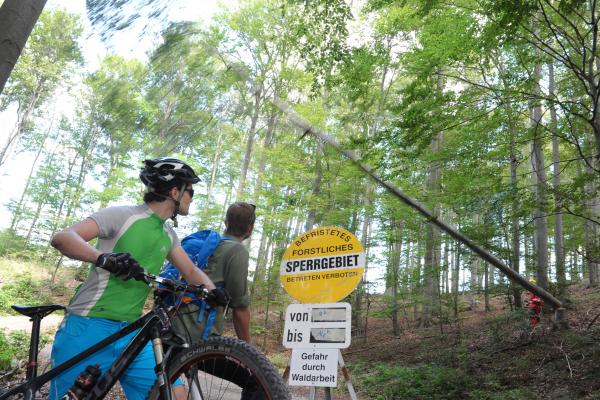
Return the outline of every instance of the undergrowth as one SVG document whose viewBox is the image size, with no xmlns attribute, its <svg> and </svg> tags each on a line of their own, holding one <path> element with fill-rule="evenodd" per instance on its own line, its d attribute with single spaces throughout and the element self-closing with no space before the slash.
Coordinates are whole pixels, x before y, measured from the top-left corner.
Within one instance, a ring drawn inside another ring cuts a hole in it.
<svg viewBox="0 0 600 400">
<path fill-rule="evenodd" d="M 28 332 L 22 330 L 14 331 L 8 331 L 0 330 L 0 370 L 6 370 L 16 365 L 21 360 L 26 360 L 28 357 L 28 353 L 30 336 Z M 50 342 L 50 336 L 43 334 L 40 337 L 40 348 L 43 348 L 46 344 Z"/>
<path fill-rule="evenodd" d="M 381 400 L 424 399 L 431 400 L 466 400 L 470 399 L 487 400 L 527 400 L 532 398 L 528 393 L 519 389 L 510 389 L 502 387 L 499 383 L 492 381 L 481 382 L 480 380 L 457 369 L 435 366 L 406 367 L 377 364 L 373 367 L 367 369 L 365 363 L 359 363 L 352 366 L 353 374 L 360 383 L 361 391 L 368 399 Z"/>
<path fill-rule="evenodd" d="M 51 289 L 47 284 L 42 281 L 33 279 L 30 274 L 26 273 L 14 279 L 14 281 L 6 283 L 0 286 L 0 313 L 18 315 L 11 307 L 13 304 L 28 305 L 48 304 L 53 302 L 53 296 L 50 295 Z"/>
</svg>

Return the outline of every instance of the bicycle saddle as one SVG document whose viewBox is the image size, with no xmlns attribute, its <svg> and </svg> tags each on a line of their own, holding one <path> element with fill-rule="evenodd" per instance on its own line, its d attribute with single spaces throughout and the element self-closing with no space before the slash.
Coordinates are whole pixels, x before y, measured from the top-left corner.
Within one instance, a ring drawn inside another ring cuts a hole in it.
<svg viewBox="0 0 600 400">
<path fill-rule="evenodd" d="M 33 318 L 34 316 L 39 315 L 41 319 L 48 315 L 54 311 L 59 310 L 65 310 L 66 306 L 55 304 L 52 305 L 32 306 L 28 306 L 12 305 L 13 309 L 23 315 Z"/>
</svg>

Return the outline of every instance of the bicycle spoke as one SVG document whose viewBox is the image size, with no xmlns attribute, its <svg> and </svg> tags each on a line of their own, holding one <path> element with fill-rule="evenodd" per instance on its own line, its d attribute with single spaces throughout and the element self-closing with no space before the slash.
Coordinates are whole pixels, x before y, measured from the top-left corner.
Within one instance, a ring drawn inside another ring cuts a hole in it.
<svg viewBox="0 0 600 400">
<path fill-rule="evenodd" d="M 246 398 L 270 400 L 290 400 L 290 395 L 285 384 L 277 371 L 265 356 L 246 343 L 233 338 L 223 337 L 213 337 L 192 349 L 181 352 L 172 362 L 170 381 L 185 376 L 190 388 L 197 387 L 201 393 L 202 400 L 225 400 Z M 159 400 L 159 392 L 155 390 L 150 400 Z M 196 400 L 196 396 L 188 396 L 189 399 Z"/>
</svg>

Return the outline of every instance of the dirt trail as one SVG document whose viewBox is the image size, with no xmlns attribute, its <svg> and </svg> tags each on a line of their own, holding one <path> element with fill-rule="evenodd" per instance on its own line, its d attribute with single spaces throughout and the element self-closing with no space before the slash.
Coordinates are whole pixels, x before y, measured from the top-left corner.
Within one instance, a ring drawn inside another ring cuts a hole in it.
<svg viewBox="0 0 600 400">
<path fill-rule="evenodd" d="M 23 316 L 0 315 L 0 329 L 11 330 L 9 331 L 24 330 L 30 333 L 32 323 L 29 317 Z M 56 314 L 51 314 L 44 318 L 41 323 L 41 331 L 46 332 L 50 331 L 54 332 L 62 320 L 64 315 Z"/>
</svg>

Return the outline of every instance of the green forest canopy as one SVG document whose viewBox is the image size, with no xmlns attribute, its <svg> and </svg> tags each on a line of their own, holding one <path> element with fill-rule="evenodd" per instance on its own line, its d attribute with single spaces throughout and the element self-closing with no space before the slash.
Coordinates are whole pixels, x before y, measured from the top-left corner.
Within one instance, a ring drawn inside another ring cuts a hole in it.
<svg viewBox="0 0 600 400">
<path fill-rule="evenodd" d="M 310 124 L 336 137 L 345 148 L 355 150 L 378 174 L 407 192 L 521 273 L 537 277 L 538 284 L 562 299 L 566 284 L 583 279 L 598 284 L 598 178 L 600 149 L 599 88 L 596 3 L 573 1 L 367 1 L 352 9 L 345 1 L 242 1 L 236 7 L 217 13 L 209 23 L 166 23 L 161 40 L 144 61 L 111 54 L 102 59 L 99 67 L 91 72 L 84 64 L 80 51 L 85 44 L 80 17 L 58 9 L 45 9 L 0 99 L 0 110 L 17 116 L 0 153 L 0 171 L 4 174 L 15 154 L 29 154 L 29 165 L 19 167 L 30 172 L 21 194 L 4 201 L 12 216 L 4 235 L 15 239 L 0 249 L 4 255 L 25 252 L 59 265 L 62 260 L 47 245 L 50 235 L 97 208 L 116 202 L 138 202 L 142 188 L 134 175 L 143 158 L 168 154 L 185 158 L 202 174 L 201 196 L 197 196 L 197 215 L 186 219 L 187 231 L 199 227 L 219 228 L 224 205 L 238 198 L 259 204 L 259 229 L 253 239 L 256 285 L 278 275 L 280 253 L 294 236 L 317 225 L 338 225 L 355 232 L 369 250 L 370 264 L 386 271 L 378 284 L 386 289 L 392 309 L 399 299 L 419 303 L 424 322 L 443 311 L 438 300 L 441 295 L 468 290 L 513 290 L 503 277 L 382 190 L 327 145 L 308 138 L 300 139 L 295 128 L 272 103 L 273 99 L 285 101 Z M 56 112 L 65 95 L 77 105 L 71 112 Z M 244 70 L 254 84 L 239 78 L 236 69 Z M 355 294 L 359 299 L 368 284 Z M 513 302 L 521 303 L 517 290 Z"/>
</svg>

